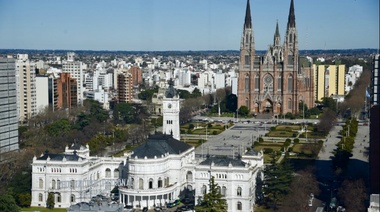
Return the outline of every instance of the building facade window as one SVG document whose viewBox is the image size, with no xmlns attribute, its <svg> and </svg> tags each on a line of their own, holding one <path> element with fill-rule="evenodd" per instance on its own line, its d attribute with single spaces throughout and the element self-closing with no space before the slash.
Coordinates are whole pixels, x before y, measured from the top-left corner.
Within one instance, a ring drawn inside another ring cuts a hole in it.
<svg viewBox="0 0 380 212">
<path fill-rule="evenodd" d="M 41 179 L 39 179 L 39 188 L 42 189 L 43 187 L 43 180 Z"/>
<path fill-rule="evenodd" d="M 72 194 L 70 198 L 71 203 L 72 202 L 75 202 L 75 195 Z"/>
<path fill-rule="evenodd" d="M 144 181 L 141 177 L 139 180 L 139 189 L 144 189 L 144 184 L 143 186 Z"/>
<path fill-rule="evenodd" d="M 237 196 L 242 196 L 242 189 L 243 188 L 239 187 L 237 189 Z"/>
<path fill-rule="evenodd" d="M 57 202 L 60 203 L 61 201 L 61 194 L 57 194 Z"/>
<path fill-rule="evenodd" d="M 292 109 L 292 103 L 291 99 L 288 99 L 288 109 Z"/>
<path fill-rule="evenodd" d="M 222 196 L 226 196 L 226 187 L 224 186 L 222 186 L 221 193 Z"/>
<path fill-rule="evenodd" d="M 293 91 L 293 79 L 291 75 L 288 77 L 288 91 L 291 92 Z"/>
<path fill-rule="evenodd" d="M 255 91 L 259 91 L 259 87 L 260 83 L 259 81 L 259 77 L 257 74 L 255 77 Z"/>
<path fill-rule="evenodd" d="M 56 182 L 53 178 L 52 183 L 52 189 L 56 189 Z"/>
<path fill-rule="evenodd" d="M 114 178 L 118 178 L 119 176 L 119 169 L 115 169 L 114 172 Z"/>
<path fill-rule="evenodd" d="M 206 185 L 203 185 L 201 190 L 202 194 L 206 194 L 207 190 L 207 189 Z"/>
<path fill-rule="evenodd" d="M 160 177 L 158 180 L 158 188 L 161 188 L 162 186 L 162 179 Z"/>
<path fill-rule="evenodd" d="M 278 78 L 278 81 L 277 90 L 280 91 L 282 90 L 282 79 L 280 75 Z"/>
<path fill-rule="evenodd" d="M 153 187 L 153 179 L 151 177 L 149 180 L 149 189 L 152 189 Z"/>
<path fill-rule="evenodd" d="M 43 194 L 41 193 L 39 193 L 38 198 L 39 202 L 42 202 L 43 200 Z"/>
<path fill-rule="evenodd" d="M 250 85 L 249 81 L 249 77 L 247 74 L 245 77 L 245 92 L 249 92 L 249 86 L 250 88 L 249 83 Z"/>
<path fill-rule="evenodd" d="M 242 210 L 242 204 L 239 200 L 237 203 L 237 210 Z"/>
</svg>

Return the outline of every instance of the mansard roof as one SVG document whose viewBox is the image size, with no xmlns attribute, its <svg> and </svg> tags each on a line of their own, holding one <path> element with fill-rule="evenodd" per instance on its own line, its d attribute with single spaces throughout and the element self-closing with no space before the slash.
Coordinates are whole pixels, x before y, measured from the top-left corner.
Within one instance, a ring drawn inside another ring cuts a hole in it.
<svg viewBox="0 0 380 212">
<path fill-rule="evenodd" d="M 79 159 L 84 160 L 86 159 L 75 154 L 57 154 L 45 153 L 45 154 L 38 158 L 36 159 L 39 160 L 47 160 L 48 156 L 50 159 L 50 161 L 63 161 L 63 157 L 64 159 L 65 157 L 66 161 L 79 161 Z"/>
<path fill-rule="evenodd" d="M 167 153 L 171 154 L 178 155 L 194 147 L 188 144 L 175 139 L 170 135 L 166 135 L 161 133 L 157 133 L 155 134 L 150 136 L 147 141 L 133 150 L 133 154 L 130 156 L 133 158 L 137 156 L 139 158 L 154 158 L 155 156 L 158 158 Z"/>
<path fill-rule="evenodd" d="M 246 163 L 239 158 L 232 158 L 225 156 L 211 156 L 213 157 L 209 157 L 205 160 L 200 163 L 200 165 L 209 165 L 213 164 L 213 166 L 224 167 L 228 167 L 230 163 L 233 167 L 245 167 Z"/>
<path fill-rule="evenodd" d="M 255 150 L 252 148 L 252 149 L 248 151 L 243 155 L 256 156 L 259 154 L 259 153 Z"/>
</svg>

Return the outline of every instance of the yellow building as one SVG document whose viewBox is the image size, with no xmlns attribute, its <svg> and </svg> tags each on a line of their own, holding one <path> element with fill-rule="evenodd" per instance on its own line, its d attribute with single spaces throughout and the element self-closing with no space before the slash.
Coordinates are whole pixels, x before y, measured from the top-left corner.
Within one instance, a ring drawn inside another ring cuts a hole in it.
<svg viewBox="0 0 380 212">
<path fill-rule="evenodd" d="M 314 77 L 315 83 L 314 81 L 315 89 L 315 100 L 317 101 L 321 101 L 323 97 L 329 97 L 337 95 L 341 96 L 345 95 L 344 91 L 345 79 L 345 65 L 315 65 L 314 63 L 313 67 L 315 76 Z"/>
</svg>

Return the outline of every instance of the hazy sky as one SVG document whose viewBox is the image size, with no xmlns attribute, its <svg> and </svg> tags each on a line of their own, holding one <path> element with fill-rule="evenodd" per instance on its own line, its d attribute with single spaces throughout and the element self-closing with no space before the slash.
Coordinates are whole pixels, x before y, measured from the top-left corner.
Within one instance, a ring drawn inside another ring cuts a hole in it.
<svg viewBox="0 0 380 212">
<path fill-rule="evenodd" d="M 246 0 L 0 0 L 0 49 L 54 49 L 77 50 L 132 50 L 141 51 L 186 50 L 239 50 L 245 14 Z M 299 42 L 299 49 L 340 49 L 363 48 L 379 48 L 379 0 L 295 0 L 295 11 Z M 283 43 L 289 10 L 290 0 L 251 0 L 251 10 L 255 41 L 257 50 L 265 50 L 273 41 L 276 22 L 278 20 Z"/>
</svg>

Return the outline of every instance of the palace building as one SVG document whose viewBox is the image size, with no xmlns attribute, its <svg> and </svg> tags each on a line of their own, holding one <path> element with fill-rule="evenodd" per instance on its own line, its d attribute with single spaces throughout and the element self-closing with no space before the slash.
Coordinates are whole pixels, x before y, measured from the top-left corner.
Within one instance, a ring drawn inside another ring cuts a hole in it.
<svg viewBox="0 0 380 212">
<path fill-rule="evenodd" d="M 250 2 L 248 0 L 247 4 L 240 49 L 240 53 L 238 87 L 238 108 L 246 105 L 252 114 L 267 113 L 276 115 L 290 112 L 294 114 L 299 113 L 299 103 L 305 103 L 309 108 L 314 107 L 314 76 L 312 63 L 305 58 L 299 56 L 298 37 L 295 18 L 294 1 L 291 1 L 284 43 L 282 45 L 278 24 L 276 24 L 273 43 L 269 47 L 264 56 L 255 55 L 255 44 L 251 17 Z"/>
</svg>

